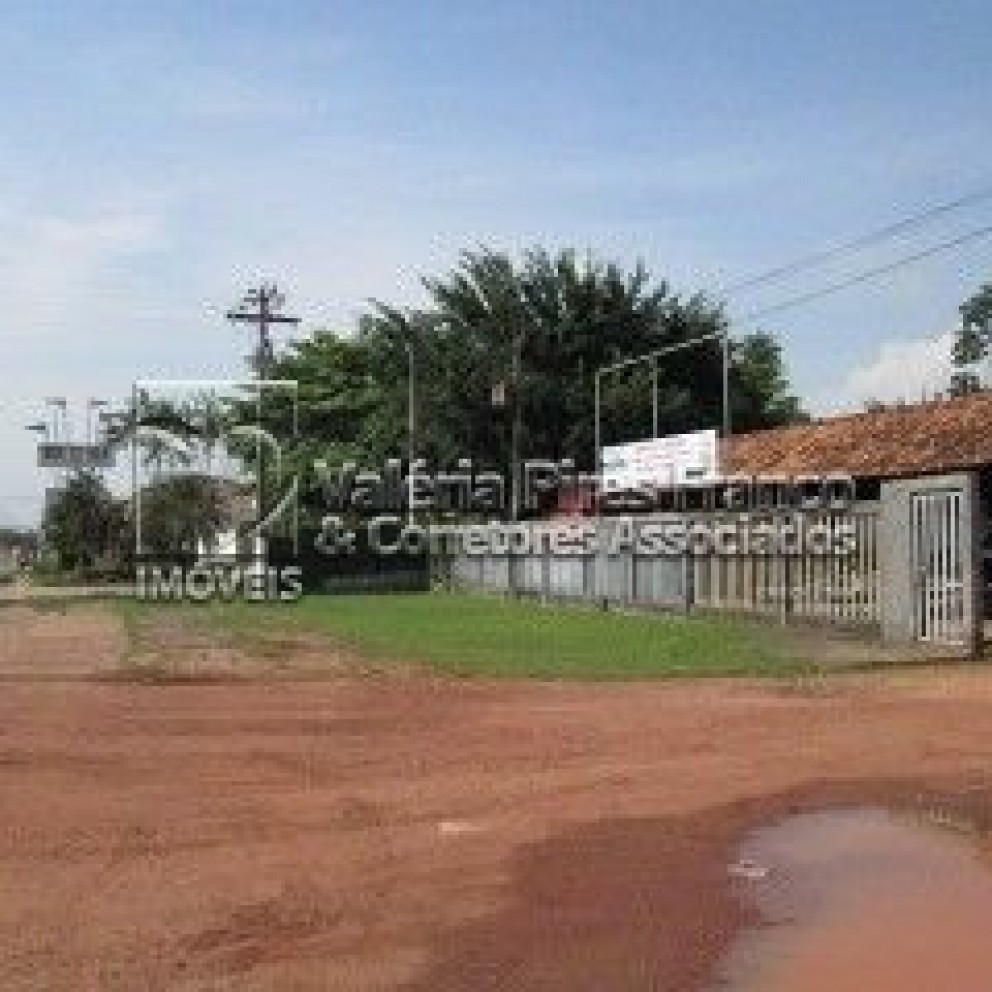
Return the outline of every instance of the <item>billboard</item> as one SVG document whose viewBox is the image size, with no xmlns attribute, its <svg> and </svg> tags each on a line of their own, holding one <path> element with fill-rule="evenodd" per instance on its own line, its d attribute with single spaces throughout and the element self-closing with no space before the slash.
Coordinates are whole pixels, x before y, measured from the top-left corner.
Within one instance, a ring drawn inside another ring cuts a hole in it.
<svg viewBox="0 0 992 992">
<path fill-rule="evenodd" d="M 115 461 L 113 448 L 106 444 L 94 444 L 59 442 L 43 442 L 38 445 L 38 467 L 44 469 L 108 469 L 113 467 Z"/>
<path fill-rule="evenodd" d="M 646 485 L 672 486 L 701 481 L 718 474 L 718 432 L 714 429 L 699 431 L 603 447 L 601 454 L 601 482 L 604 489 L 631 489 Z"/>
</svg>

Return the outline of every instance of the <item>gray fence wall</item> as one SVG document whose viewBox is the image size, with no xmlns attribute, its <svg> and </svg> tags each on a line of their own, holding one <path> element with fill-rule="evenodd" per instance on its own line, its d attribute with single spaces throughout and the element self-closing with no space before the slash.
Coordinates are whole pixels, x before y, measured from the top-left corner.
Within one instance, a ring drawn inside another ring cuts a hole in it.
<svg viewBox="0 0 992 992">
<path fill-rule="evenodd" d="M 661 609 L 713 609 L 819 620 L 845 626 L 875 629 L 880 628 L 879 601 L 878 504 L 862 503 L 840 513 L 803 513 L 805 529 L 817 524 L 835 539 L 846 526 L 851 537 L 849 554 L 822 554 L 807 546 L 792 554 L 686 554 L 681 556 L 640 554 L 629 548 L 609 553 L 621 529 L 628 528 L 635 541 L 647 525 L 669 523 L 740 526 L 739 515 L 699 514 L 690 517 L 648 516 L 633 518 L 601 518 L 593 522 L 598 550 L 590 554 L 555 554 L 542 536 L 564 522 L 535 522 L 526 524 L 539 551 L 525 554 L 455 553 L 435 562 L 435 573 L 460 588 L 552 599 L 574 599 Z M 781 514 L 764 520 L 774 527 L 787 526 L 798 516 Z"/>
<path fill-rule="evenodd" d="M 650 525 L 678 521 L 688 528 L 699 522 L 711 530 L 719 524 L 741 526 L 745 517 L 720 513 L 610 518 L 588 521 L 600 549 L 591 554 L 563 554 L 537 539 L 538 550 L 519 554 L 456 553 L 434 562 L 435 572 L 461 588 L 554 599 L 575 599 L 649 608 L 722 610 L 767 615 L 781 620 L 796 619 L 880 633 L 887 642 L 925 642 L 929 649 L 972 655 L 982 649 L 984 629 L 982 593 L 984 587 L 981 540 L 989 510 L 982 501 L 977 473 L 966 472 L 883 483 L 879 501 L 858 503 L 841 512 L 789 513 L 747 518 L 751 525 L 763 521 L 776 528 L 801 525 L 830 535 L 848 535 L 842 553 L 822 553 L 822 546 L 792 545 L 790 553 L 693 553 L 676 557 L 639 553 L 629 547 L 618 550 L 611 538 L 624 527 L 635 537 Z M 562 526 L 560 521 L 528 523 L 532 537 Z"/>
</svg>

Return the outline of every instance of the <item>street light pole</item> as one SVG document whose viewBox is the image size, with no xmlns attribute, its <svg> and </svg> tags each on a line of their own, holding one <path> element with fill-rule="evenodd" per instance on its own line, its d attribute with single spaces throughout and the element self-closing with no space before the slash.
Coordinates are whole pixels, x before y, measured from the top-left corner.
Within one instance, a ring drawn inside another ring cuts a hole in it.
<svg viewBox="0 0 992 992">
<path fill-rule="evenodd" d="M 67 399 L 64 397 L 50 397 L 45 400 L 46 405 L 52 408 L 52 420 L 53 428 L 52 439 L 55 443 L 60 440 L 60 423 L 64 428 L 65 437 L 64 440 L 70 440 L 67 407 Z"/>
<path fill-rule="evenodd" d="M 139 563 L 143 552 L 143 547 L 140 506 L 138 434 L 139 422 L 139 405 L 142 395 L 135 383 L 132 387 L 131 405 L 129 422 L 130 434 L 130 451 L 132 492 L 131 497 L 131 514 L 134 527 L 135 547 L 135 558 Z"/>
<path fill-rule="evenodd" d="M 653 437 L 657 439 L 659 432 L 659 411 L 658 388 L 658 365 L 657 356 L 654 356 L 651 361 L 652 381 L 652 423 Z"/>
<path fill-rule="evenodd" d="M 86 415 L 86 424 L 87 430 L 86 439 L 88 444 L 93 444 L 96 439 L 94 431 L 93 418 L 93 412 L 102 408 L 108 405 L 108 401 L 103 399 L 89 398 L 87 402 Z"/>
<path fill-rule="evenodd" d="M 597 480 L 600 478 L 601 461 L 601 440 L 600 417 L 601 393 L 601 376 L 604 369 L 597 369 L 594 378 L 594 454 L 595 461 L 594 470 Z"/>
<path fill-rule="evenodd" d="M 521 484 L 522 484 L 519 460 L 520 437 L 522 426 L 521 420 L 522 408 L 520 393 L 520 377 L 522 358 L 523 332 L 521 328 L 516 335 L 514 341 L 511 369 L 512 391 L 511 454 L 511 518 L 515 523 L 519 517 Z"/>
<path fill-rule="evenodd" d="M 411 525 L 414 520 L 414 490 L 415 432 L 415 360 L 413 342 L 408 340 L 406 344 L 408 356 L 408 408 L 407 413 L 408 425 L 408 514 L 408 521 Z"/>
<path fill-rule="evenodd" d="M 53 432 L 52 441 L 58 442 L 60 432 L 59 427 L 61 422 L 65 436 L 63 440 L 67 442 L 71 441 L 71 431 L 68 416 L 68 402 L 66 397 L 48 397 L 45 402 L 52 408 L 53 424 Z M 71 471 L 66 466 L 63 476 L 63 485 L 68 486 Z M 58 477 L 56 473 L 56 486 Z"/>
<path fill-rule="evenodd" d="M 522 482 L 519 461 L 519 452 L 522 430 L 522 398 L 521 394 L 522 354 L 527 331 L 528 309 L 529 305 L 525 295 L 521 289 L 518 299 L 520 312 L 511 314 L 513 335 L 511 344 L 509 388 L 511 392 L 510 458 L 511 484 L 510 512 L 513 522 L 519 517 Z M 502 380 L 494 384 L 491 395 L 492 406 L 505 407 L 507 385 Z M 481 303 L 492 320 L 496 321 L 496 316 L 486 300 L 482 298 Z"/>
<path fill-rule="evenodd" d="M 731 415 L 729 390 L 730 384 L 731 345 L 729 335 L 726 331 L 722 336 L 722 357 L 723 361 L 722 380 L 722 403 L 723 407 L 722 436 L 725 442 L 730 437 L 731 429 Z"/>
</svg>

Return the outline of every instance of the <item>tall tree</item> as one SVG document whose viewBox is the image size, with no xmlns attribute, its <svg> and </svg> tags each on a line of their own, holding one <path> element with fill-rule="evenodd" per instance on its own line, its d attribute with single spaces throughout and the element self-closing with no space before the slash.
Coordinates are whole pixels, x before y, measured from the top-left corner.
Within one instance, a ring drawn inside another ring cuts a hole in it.
<svg viewBox="0 0 992 992">
<path fill-rule="evenodd" d="M 100 557 L 116 546 L 119 538 L 119 520 L 112 495 L 96 473 L 83 471 L 72 476 L 57 498 L 47 507 L 43 521 L 43 532 L 48 543 L 57 550 L 61 567 L 68 570 L 92 567 Z"/>
<path fill-rule="evenodd" d="M 425 280 L 430 304 L 407 312 L 378 302 L 362 322 L 354 339 L 323 332 L 291 346 L 276 360 L 272 375 L 300 382 L 300 445 L 305 462 L 325 453 L 338 462 L 347 457 L 374 467 L 387 457 L 407 456 L 407 410 L 411 360 L 415 377 L 416 453 L 438 466 L 468 456 L 477 465 L 508 470 L 514 446 L 520 458 L 573 458 L 578 468 L 592 469 L 594 441 L 594 380 L 599 368 L 655 349 L 699 340 L 699 344 L 666 357 L 658 363 L 659 430 L 663 435 L 722 424 L 722 355 L 719 337 L 728 327 L 722 308 L 702 295 L 681 298 L 639 265 L 629 272 L 616 265 L 577 260 L 574 253 L 533 250 L 517 263 L 503 253 L 481 250 L 464 254 L 455 268 L 443 277 Z M 778 345 L 764 334 L 736 339 L 731 350 L 730 391 L 734 429 L 750 430 L 789 422 L 803 416 L 797 399 L 790 394 Z M 648 436 L 652 428 L 651 369 L 642 364 L 605 376 L 602 381 L 602 437 L 605 444 Z"/>
<path fill-rule="evenodd" d="M 955 371 L 952 377 L 952 393 L 959 395 L 981 389 L 982 385 L 978 369 L 979 364 L 987 357 L 992 336 L 992 283 L 984 285 L 974 294 L 962 303 L 959 309 L 961 319 L 953 346 L 952 355 Z"/>
<path fill-rule="evenodd" d="M 407 324 L 418 323 L 418 351 L 425 361 L 422 422 L 445 426 L 444 440 L 456 440 L 461 453 L 507 463 L 515 425 L 519 430 L 520 457 L 572 457 L 579 466 L 591 468 L 594 437 L 594 378 L 598 368 L 659 348 L 709 338 L 659 361 L 659 431 L 664 434 L 719 425 L 722 420 L 722 352 L 718 336 L 728 328 L 722 309 L 700 294 L 683 300 L 663 282 L 654 282 L 641 264 L 628 273 L 616 265 L 581 262 L 570 252 L 531 251 L 518 266 L 506 255 L 485 250 L 464 254 L 456 269 L 443 278 L 424 281 L 434 304 L 429 311 L 407 316 Z M 734 345 L 731 366 L 731 405 L 736 428 L 748 430 L 788 422 L 800 416 L 799 402 L 789 394 L 778 347 L 767 335 L 752 335 Z M 652 425 L 650 369 L 645 364 L 607 375 L 602 382 L 602 436 L 607 443 L 649 435 Z M 399 319 L 392 313 L 371 319 L 364 334 L 367 344 L 396 339 Z M 502 405 L 492 403 L 494 389 L 505 399 Z"/>
<path fill-rule="evenodd" d="M 209 549 L 218 533 L 232 526 L 230 503 L 238 490 L 233 484 L 201 474 L 187 472 L 156 479 L 143 490 L 141 497 L 141 526 L 143 550 L 167 559 L 193 558 L 201 548 Z"/>
<path fill-rule="evenodd" d="M 777 426 L 808 419 L 798 399 L 790 391 L 779 344 L 767 334 L 755 333 L 731 344 L 732 359 L 730 401 L 733 428 L 736 433 L 744 433 L 768 427 Z"/>
</svg>

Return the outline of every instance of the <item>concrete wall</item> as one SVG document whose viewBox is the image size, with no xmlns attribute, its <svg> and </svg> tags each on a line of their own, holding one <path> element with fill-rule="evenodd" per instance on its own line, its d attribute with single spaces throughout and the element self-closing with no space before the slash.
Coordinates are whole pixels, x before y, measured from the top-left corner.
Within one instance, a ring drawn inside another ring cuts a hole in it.
<svg viewBox="0 0 992 992">
<path fill-rule="evenodd" d="M 435 576 L 447 575 L 459 585 L 492 592 L 531 595 L 546 599 L 565 598 L 677 610 L 703 609 L 758 613 L 780 619 L 806 619 L 857 629 L 878 630 L 876 544 L 877 504 L 858 503 L 846 511 L 744 515 L 730 513 L 617 517 L 584 521 L 584 525 L 595 529 L 598 551 L 569 557 L 541 551 L 512 556 L 462 553 L 436 563 Z M 816 526 L 835 536 L 849 526 L 855 537 L 855 550 L 847 556 L 819 555 L 811 548 L 788 555 L 742 551 L 738 554 L 635 554 L 631 547 L 645 526 L 653 523 L 722 525 L 746 529 L 761 520 L 800 530 Z M 534 535 L 555 526 L 544 521 L 517 525 Z"/>
<path fill-rule="evenodd" d="M 916 616 L 919 602 L 937 602 L 933 595 L 925 595 L 913 570 L 913 525 L 910 514 L 914 495 L 955 489 L 960 500 L 955 556 L 960 562 L 960 586 L 950 590 L 939 582 L 954 636 L 927 642 L 928 654 L 974 654 L 981 648 L 983 625 L 981 538 L 985 520 L 977 473 L 959 473 L 882 483 L 879 501 L 854 505 L 845 519 L 858 522 L 858 550 L 848 559 L 784 559 L 780 557 L 749 559 L 639 559 L 629 554 L 609 555 L 604 550 L 622 523 L 618 518 L 598 520 L 599 554 L 584 558 L 553 558 L 542 554 L 513 559 L 457 557 L 452 563 L 452 578 L 468 587 L 554 598 L 573 598 L 676 609 L 731 609 L 826 623 L 879 633 L 886 642 L 911 644 L 917 641 Z M 635 530 L 653 518 L 641 517 L 634 520 Z M 713 582 L 711 574 L 719 574 L 720 582 Z"/>
</svg>

